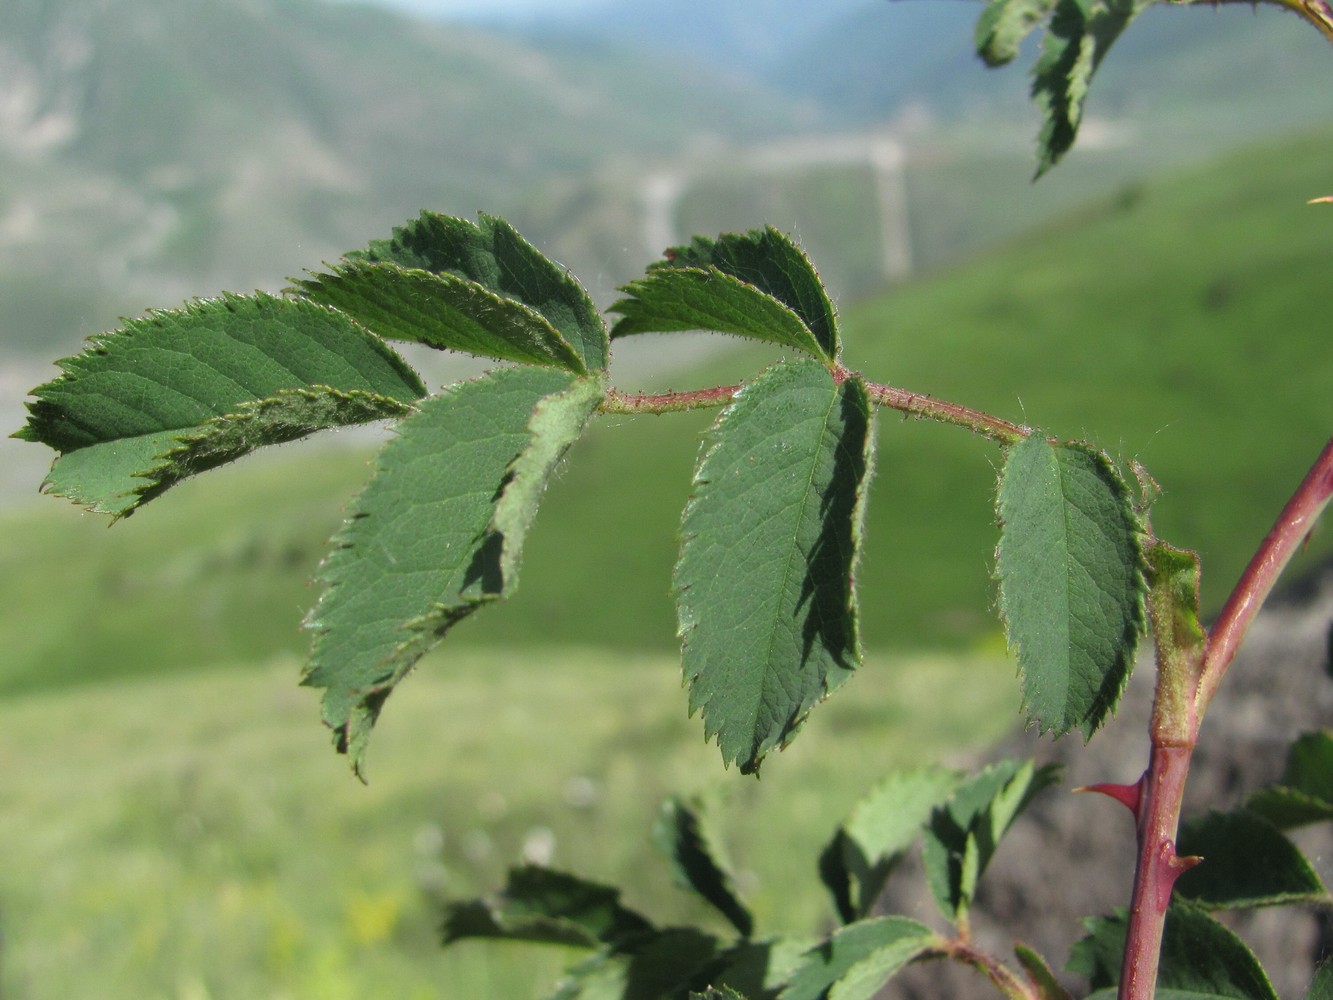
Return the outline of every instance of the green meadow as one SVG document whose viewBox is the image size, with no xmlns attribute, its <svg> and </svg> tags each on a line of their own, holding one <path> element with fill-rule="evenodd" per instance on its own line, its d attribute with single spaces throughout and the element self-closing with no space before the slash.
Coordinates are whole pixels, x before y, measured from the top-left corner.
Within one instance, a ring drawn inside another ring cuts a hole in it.
<svg viewBox="0 0 1333 1000">
<path fill-rule="evenodd" d="M 999 658 L 874 657 L 757 781 L 726 773 L 685 712 L 677 665 L 670 657 L 535 648 L 519 653 L 472 650 L 431 656 L 387 708 L 371 750 L 369 786 L 357 783 L 318 725 L 315 693 L 294 686 L 299 664 L 291 657 L 30 694 L 0 704 L 0 758 L 6 763 L 0 820 L 0 919 L 5 942 L 0 992 L 9 1000 L 85 997 L 188 1000 L 544 997 L 573 952 L 469 943 L 442 951 L 436 934 L 443 899 L 484 894 L 502 885 L 505 869 L 525 856 L 626 887 L 626 901 L 664 923 L 704 915 L 673 886 L 648 841 L 655 809 L 668 793 L 699 794 L 716 803 L 742 883 L 763 929 L 806 932 L 832 917 L 815 872 L 815 856 L 857 797 L 891 769 L 998 737 L 1017 708 L 1008 663 Z M 951 704 L 947 727 L 920 704 Z"/>
<path fill-rule="evenodd" d="M 489 891 L 523 852 L 628 888 L 629 902 L 666 921 L 694 914 L 652 860 L 646 837 L 657 802 L 671 791 L 718 797 L 737 862 L 764 928 L 801 930 L 828 915 L 813 870 L 793 869 L 792 858 L 810 858 L 858 794 L 889 769 L 994 738 L 1017 719 L 1017 692 L 991 610 L 995 447 L 957 430 L 883 415 L 860 578 L 867 666 L 753 782 L 722 772 L 680 690 L 669 585 L 676 526 L 707 414 L 604 418 L 570 454 L 538 518 L 515 599 L 463 623 L 388 704 L 370 752 L 370 787 L 357 784 L 319 726 L 315 693 L 296 686 L 305 642 L 298 623 L 318 592 L 308 583 L 348 501 L 371 470 L 369 446 L 288 445 L 194 480 L 108 530 L 106 520 L 53 501 L 0 514 L 0 757 L 7 777 L 0 787 L 0 995 L 15 1000 L 93 996 L 150 998 L 537 997 L 569 955 L 473 945 L 442 953 L 434 941 L 441 899 Z M 847 362 L 873 378 L 1100 444 L 1124 463 L 1141 460 L 1164 491 L 1151 516 L 1157 533 L 1204 556 L 1205 604 L 1215 608 L 1333 426 L 1333 366 L 1326 303 L 1333 209 L 1304 202 L 1333 190 L 1325 165 L 1333 133 L 1323 131 L 1126 189 L 980 259 L 842 307 Z M 736 346 L 702 370 L 671 375 L 673 388 L 738 380 L 770 361 L 772 352 Z M 1301 557 L 1307 565 L 1333 550 L 1325 529 Z"/>
</svg>

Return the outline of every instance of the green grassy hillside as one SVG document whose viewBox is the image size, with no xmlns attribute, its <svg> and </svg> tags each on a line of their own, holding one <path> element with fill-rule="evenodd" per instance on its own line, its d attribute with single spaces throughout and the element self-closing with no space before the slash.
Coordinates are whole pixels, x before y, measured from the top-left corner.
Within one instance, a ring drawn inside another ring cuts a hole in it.
<svg viewBox="0 0 1333 1000">
<path fill-rule="evenodd" d="M 1323 133 L 1231 156 L 1208 168 L 1132 188 L 969 266 L 858 307 L 846 315 L 848 362 L 905 387 L 972 405 L 1067 436 L 1092 439 L 1123 460 L 1139 459 L 1166 491 L 1152 513 L 1158 535 L 1202 553 L 1205 603 L 1216 608 L 1287 497 L 1333 431 L 1333 360 L 1325 265 L 1333 245 L 1333 212 L 1304 202 L 1333 188 L 1327 168 L 1333 133 Z M 966 588 L 972 608 L 985 592 L 978 572 L 994 542 L 985 465 L 995 454 L 945 429 L 903 426 L 884 420 L 868 574 L 885 573 L 885 567 L 934 566 L 939 570 L 896 590 L 920 606 L 897 618 L 908 634 L 921 634 L 910 613 L 929 615 L 956 605 L 941 589 Z M 1333 551 L 1333 533 L 1326 526 L 1310 543 L 1305 563 Z M 955 450 L 942 462 L 930 452 L 936 438 Z M 873 550 L 880 533 L 888 534 L 878 561 Z"/>
<path fill-rule="evenodd" d="M 850 806 L 891 768 L 918 763 L 952 748 L 994 739 L 1014 716 L 1016 693 L 994 682 L 1011 671 L 1003 660 L 873 662 L 755 782 L 725 772 L 686 714 L 675 661 L 568 651 L 534 660 L 473 651 L 412 679 L 380 726 L 371 755 L 371 785 L 358 784 L 317 726 L 316 695 L 292 688 L 297 662 L 282 657 L 267 670 L 214 670 L 0 700 L 0 758 L 6 763 L 0 826 L 0 884 L 5 942 L 0 994 L 20 1000 L 175 998 L 179 1000 L 417 1000 L 545 997 L 570 955 L 553 948 L 464 945 L 442 952 L 436 937 L 442 898 L 466 898 L 495 890 L 522 855 L 627 888 L 626 901 L 666 923 L 710 918 L 675 887 L 648 841 L 653 815 L 666 794 L 703 792 L 721 800 L 720 820 L 762 932 L 812 933 L 832 914 L 812 862 Z"/>
<path fill-rule="evenodd" d="M 1325 267 L 1333 241 L 1333 210 L 1303 201 L 1333 188 L 1325 169 L 1333 134 L 1323 133 L 1229 158 L 1207 169 L 1136 187 L 973 264 L 846 310 L 847 359 L 870 377 L 978 407 L 1067 436 L 1093 439 L 1124 460 L 1141 459 L 1166 491 L 1152 516 L 1161 536 L 1203 553 L 1206 599 L 1215 607 L 1333 427 L 1333 354 L 1328 345 Z M 27 689 L 92 676 L 114 676 L 303 650 L 297 623 L 316 594 L 306 585 L 345 502 L 369 473 L 363 452 L 285 447 L 188 484 L 108 532 L 100 519 L 57 506 L 5 516 L 0 553 L 0 646 L 7 650 L 0 689 Z M 675 644 L 669 581 L 678 519 L 706 414 L 603 419 L 575 450 L 551 490 L 529 545 L 521 588 L 509 605 L 469 618 L 450 638 L 450 644 L 562 644 L 667 650 Z M 866 639 L 872 647 L 959 645 L 992 641 L 993 447 L 953 428 L 911 423 L 885 412 L 861 578 Z M 772 356 L 745 348 L 706 373 L 671 378 L 675 387 L 741 378 Z M 1306 563 L 1333 550 L 1333 531 L 1311 541 Z"/>
</svg>

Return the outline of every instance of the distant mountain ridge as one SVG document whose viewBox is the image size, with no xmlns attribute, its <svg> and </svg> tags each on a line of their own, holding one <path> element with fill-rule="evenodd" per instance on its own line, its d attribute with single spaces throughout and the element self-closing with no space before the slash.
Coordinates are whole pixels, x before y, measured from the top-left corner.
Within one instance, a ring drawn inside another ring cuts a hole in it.
<svg viewBox="0 0 1333 1000">
<path fill-rule="evenodd" d="M 506 213 L 535 187 L 562 175 L 585 176 L 617 156 L 662 154 L 700 133 L 741 140 L 795 127 L 784 103 L 755 85 L 698 73 L 663 86 L 669 66 L 663 61 L 598 49 L 544 51 L 520 40 L 468 25 L 426 23 L 368 5 L 295 0 L 62 0 L 14 0 L 0 29 L 0 264 L 0 354 L 29 349 L 58 337 L 66 349 L 120 311 L 214 290 L 280 283 L 282 276 L 364 243 L 427 206 L 468 216 L 479 209 Z"/>
<path fill-rule="evenodd" d="M 692 150 L 709 150 L 729 189 L 757 193 L 764 185 L 731 169 L 748 145 L 786 133 L 876 129 L 898 115 L 938 130 L 915 136 L 926 174 L 970 145 L 994 160 L 985 169 L 1024 184 L 1035 126 L 1023 68 L 988 74 L 970 52 L 972 6 L 936 0 L 720 3 L 685 0 L 667 7 L 617 0 L 590 12 L 514 26 L 427 22 L 366 4 L 299 0 L 13 0 L 0 37 L 0 356 L 64 353 L 123 314 L 223 289 L 281 286 L 282 278 L 361 244 L 426 207 L 468 216 L 480 208 L 509 216 L 577 271 L 611 288 L 641 266 L 642 181 Z M 1115 142 L 1140 144 L 1128 168 L 1084 160 L 1093 183 L 1112 184 L 1149 169 L 1158 149 L 1219 148 L 1333 114 L 1333 53 L 1298 21 L 1267 11 L 1153 11 L 1120 42 L 1096 80 L 1089 116 L 1132 121 L 1135 134 L 1109 133 Z M 837 243 L 841 217 L 811 219 L 815 200 L 797 191 L 734 213 L 706 197 L 678 220 L 682 226 L 774 223 Z M 987 241 L 954 239 L 944 229 L 975 226 L 998 191 L 994 181 L 949 195 L 967 220 L 941 219 L 937 202 L 911 189 L 916 227 L 931 225 L 920 259 L 938 262 L 953 247 L 973 250 Z M 1082 150 L 1033 199 L 1014 194 L 1013 203 L 1070 203 Z M 826 176 L 824 205 L 852 204 L 858 183 Z"/>
</svg>

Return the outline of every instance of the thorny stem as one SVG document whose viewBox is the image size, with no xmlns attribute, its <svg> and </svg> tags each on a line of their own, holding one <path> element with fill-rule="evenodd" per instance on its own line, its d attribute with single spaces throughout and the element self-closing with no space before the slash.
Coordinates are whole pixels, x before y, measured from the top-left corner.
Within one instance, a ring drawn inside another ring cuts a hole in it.
<svg viewBox="0 0 1333 1000">
<path fill-rule="evenodd" d="M 1137 838 L 1139 847 L 1119 990 L 1119 1000 L 1152 1000 L 1155 991 L 1165 919 L 1175 881 L 1182 873 L 1199 862 L 1198 858 L 1177 856 L 1175 844 L 1185 784 L 1194 747 L 1192 743 L 1186 746 L 1153 745 L 1151 752 L 1149 769 L 1140 780 L 1140 798 L 1136 815 Z"/>
<path fill-rule="evenodd" d="M 906 415 L 930 419 L 963 427 L 1003 444 L 1013 444 L 1029 436 L 1027 429 L 984 412 L 894 387 L 863 380 L 869 397 L 876 404 L 898 410 Z M 659 394 L 630 394 L 611 389 L 602 405 L 603 413 L 652 413 L 659 414 L 725 405 L 742 388 L 740 384 L 707 389 Z M 834 372 L 835 380 L 842 382 L 853 373 L 839 365 Z"/>
<path fill-rule="evenodd" d="M 1004 444 L 1013 444 L 1026 438 L 1029 433 L 1027 429 L 977 410 L 904 390 L 866 381 L 865 385 L 872 401 L 918 418 L 926 418 L 963 427 Z"/>
<path fill-rule="evenodd" d="M 1234 655 L 1249 624 L 1281 572 L 1333 496 L 1333 440 L 1329 441 L 1280 515 L 1237 584 L 1205 643 L 1201 671 L 1193 697 L 1185 703 L 1159 697 L 1155 704 L 1151 728 L 1152 744 L 1149 767 L 1136 788 L 1095 787 L 1129 806 L 1135 815 L 1139 849 L 1124 958 L 1118 994 L 1119 1000 L 1152 1000 L 1155 990 L 1165 918 L 1175 880 L 1201 859 L 1177 856 L 1175 842 L 1187 774 L 1203 714 Z M 1181 661 L 1159 650 L 1159 670 Z M 1184 713 L 1186 718 L 1164 718 L 1171 713 Z"/>
</svg>

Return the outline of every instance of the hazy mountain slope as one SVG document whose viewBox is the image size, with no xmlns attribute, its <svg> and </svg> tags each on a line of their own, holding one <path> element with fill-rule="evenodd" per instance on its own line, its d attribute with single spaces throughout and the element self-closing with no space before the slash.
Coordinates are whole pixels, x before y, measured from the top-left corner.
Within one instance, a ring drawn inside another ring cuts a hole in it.
<svg viewBox="0 0 1333 1000">
<path fill-rule="evenodd" d="M 610 156 L 664 152 L 697 133 L 746 138 L 790 125 L 783 106 L 755 88 L 696 72 L 665 87 L 663 63 L 573 47 L 552 54 L 478 28 L 417 22 L 375 7 L 299 0 L 66 0 L 15 0 L 0 27 L 0 255 L 0 352 L 9 353 L 58 338 L 62 351 L 113 319 L 116 312 L 222 288 L 279 284 L 283 275 L 360 244 L 427 206 L 456 212 L 507 211 L 536 183 L 566 173 L 587 174 Z M 72 312 L 92 326 L 67 330 Z M 73 303 L 49 303 L 73 289 Z"/>
<path fill-rule="evenodd" d="M 1033 41 L 1015 67 L 1000 73 L 987 71 L 973 52 L 973 30 L 979 6 L 940 0 L 838 0 L 820 5 L 794 0 L 768 0 L 762 5 L 685 0 L 668 6 L 609 0 L 591 8 L 537 15 L 512 30 L 534 35 L 596 38 L 618 46 L 673 53 L 689 65 L 716 64 L 752 76 L 804 106 L 804 112 L 823 124 L 843 127 L 893 119 L 907 106 L 927 109 L 935 118 L 1028 117 L 1029 71 L 1036 53 Z M 1168 115 L 1178 124 L 1251 136 L 1333 114 L 1333 63 L 1327 42 L 1306 24 L 1272 9 L 1197 6 L 1187 9 L 1164 6 L 1151 8 L 1117 41 L 1094 86 L 1090 114 L 1107 117 Z"/>
<path fill-rule="evenodd" d="M 604 0 L 600 3 L 569 10 L 539 11 L 525 18 L 512 20 L 510 25 L 537 37 L 555 35 L 591 38 L 677 56 L 691 62 L 715 61 L 747 73 L 755 73 L 780 54 L 839 20 L 845 14 L 865 6 L 868 0 L 824 0 L 819 4 L 803 0 L 766 0 L 762 3 L 724 2 L 713 0 L 678 0 L 670 4 L 654 4 L 633 0 Z"/>
</svg>

